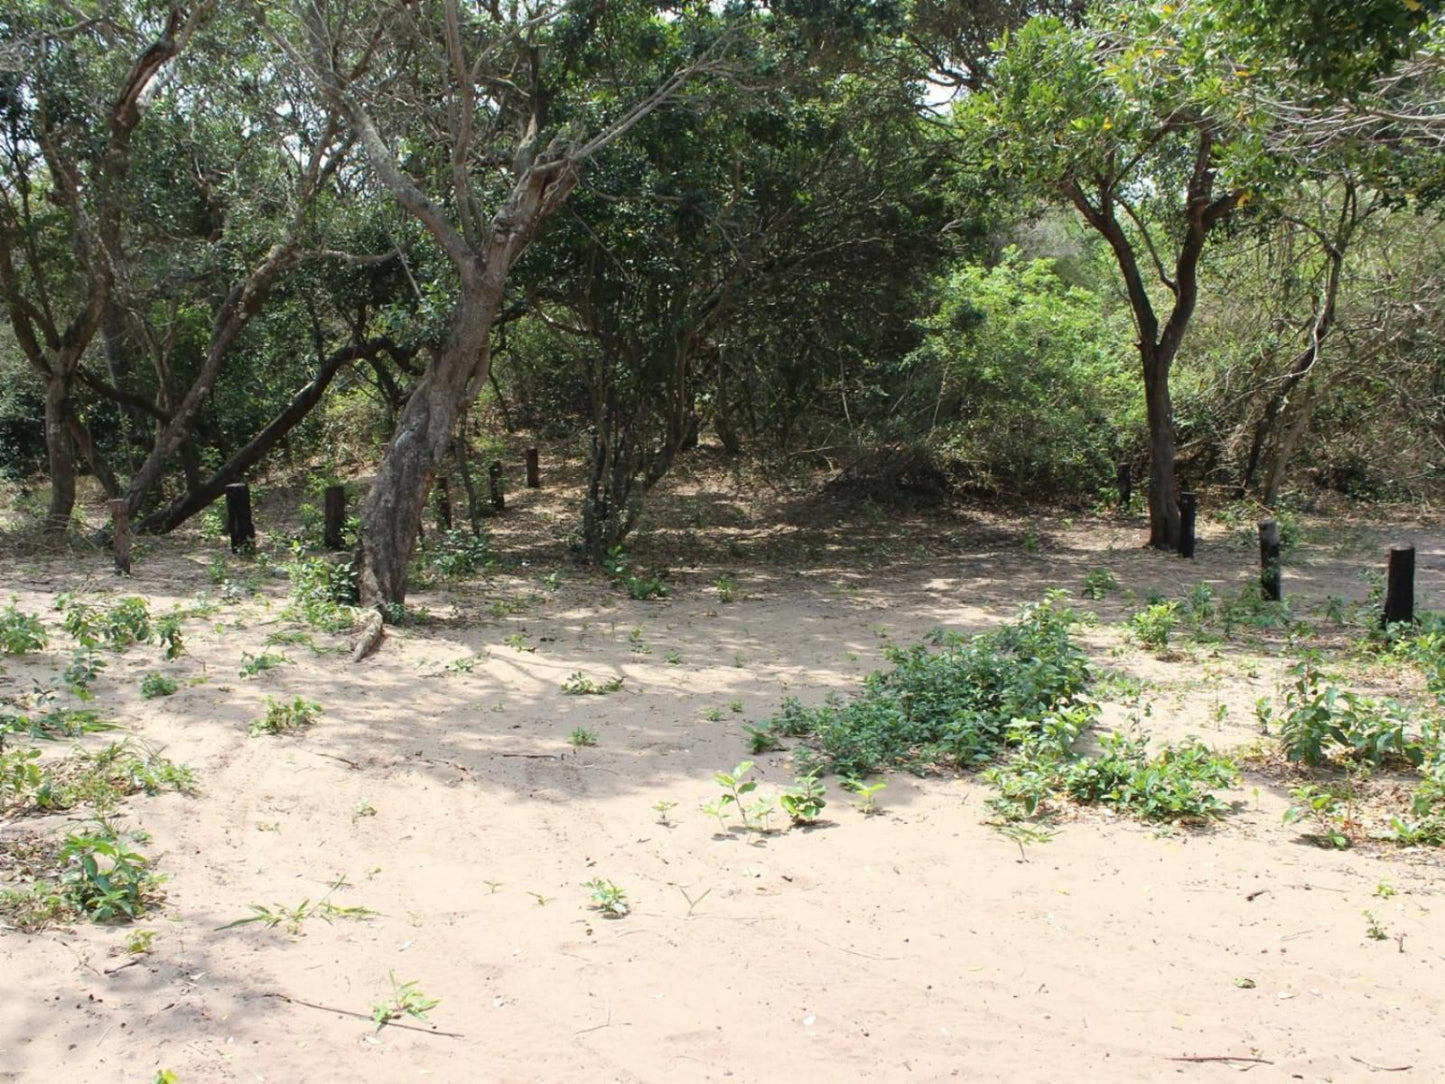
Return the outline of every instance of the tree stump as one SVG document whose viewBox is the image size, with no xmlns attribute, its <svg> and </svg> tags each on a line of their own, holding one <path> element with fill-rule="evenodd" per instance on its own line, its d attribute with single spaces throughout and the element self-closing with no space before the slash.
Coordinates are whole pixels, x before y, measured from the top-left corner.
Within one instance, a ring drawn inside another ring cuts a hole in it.
<svg viewBox="0 0 1445 1084">
<path fill-rule="evenodd" d="M 325 547 L 333 552 L 345 549 L 344 535 L 345 517 L 345 491 L 343 486 L 333 485 L 326 488 L 324 492 L 324 528 L 323 539 Z"/>
<path fill-rule="evenodd" d="M 1127 508 L 1132 498 L 1132 474 L 1130 465 L 1126 463 L 1117 465 L 1116 484 L 1118 492 L 1118 506 L 1121 511 Z"/>
<path fill-rule="evenodd" d="M 527 448 L 525 453 L 526 471 L 526 487 L 536 489 L 541 487 L 539 463 L 539 449 L 535 447 Z"/>
<path fill-rule="evenodd" d="M 1282 578 L 1280 533 L 1278 523 L 1272 519 L 1265 519 L 1258 523 L 1260 558 L 1260 585 L 1262 598 L 1267 601 L 1280 601 L 1281 597 Z"/>
<path fill-rule="evenodd" d="M 1181 557 L 1191 559 L 1195 557 L 1195 533 L 1197 506 L 1197 495 L 1192 492 L 1182 492 L 1179 497 L 1180 520 L 1181 518 L 1179 552 Z"/>
<path fill-rule="evenodd" d="M 1381 626 L 1399 622 L 1414 622 L 1414 592 L 1415 548 L 1403 546 L 1390 546 L 1388 552 L 1387 579 L 1385 600 Z"/>
<path fill-rule="evenodd" d="M 112 542 L 116 574 L 131 575 L 131 532 L 126 502 L 123 498 L 110 501 L 113 524 Z"/>
<path fill-rule="evenodd" d="M 505 497 L 503 487 L 503 464 L 499 461 L 494 461 L 489 465 L 488 472 L 491 505 L 494 511 L 500 512 L 505 510 Z"/>
<path fill-rule="evenodd" d="M 227 526 L 233 553 L 240 553 L 254 548 L 255 530 L 252 515 L 249 486 L 244 483 L 234 483 L 226 486 Z"/>
</svg>

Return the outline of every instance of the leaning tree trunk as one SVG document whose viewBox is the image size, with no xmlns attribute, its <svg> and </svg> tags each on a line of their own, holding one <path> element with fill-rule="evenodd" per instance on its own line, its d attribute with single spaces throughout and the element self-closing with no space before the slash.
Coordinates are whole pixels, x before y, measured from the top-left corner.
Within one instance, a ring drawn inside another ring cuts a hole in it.
<svg viewBox="0 0 1445 1084">
<path fill-rule="evenodd" d="M 1177 484 L 1175 474 L 1175 447 L 1171 397 L 1169 387 L 1169 372 L 1172 360 L 1159 347 L 1141 344 L 1145 387 L 1149 453 L 1149 482 L 1148 503 L 1150 518 L 1150 546 L 1159 549 L 1173 549 L 1178 547 L 1181 529 Z"/>
<path fill-rule="evenodd" d="M 490 365 L 489 332 L 502 297 L 502 279 L 489 276 L 464 288 L 452 317 L 443 348 L 428 367 L 407 402 L 378 469 L 377 477 L 362 510 L 357 562 L 360 597 L 363 606 L 404 603 L 407 587 L 407 567 L 423 515 L 423 506 L 435 474 L 450 445 L 457 420 L 485 382 Z"/>
</svg>

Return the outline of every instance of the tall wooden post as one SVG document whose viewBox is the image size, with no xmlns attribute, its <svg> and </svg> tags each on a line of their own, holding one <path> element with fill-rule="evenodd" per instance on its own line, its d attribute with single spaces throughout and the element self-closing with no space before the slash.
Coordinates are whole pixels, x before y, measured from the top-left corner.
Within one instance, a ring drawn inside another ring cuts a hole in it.
<svg viewBox="0 0 1445 1084">
<path fill-rule="evenodd" d="M 530 447 L 525 450 L 526 474 L 526 487 L 531 488 L 540 488 L 539 449 L 535 447 Z"/>
<path fill-rule="evenodd" d="M 489 466 L 488 471 L 491 505 L 494 510 L 500 512 L 505 510 L 505 497 L 503 487 L 503 464 L 499 461 L 493 461 Z"/>
<path fill-rule="evenodd" d="M 1390 546 L 1388 552 L 1387 581 L 1382 626 L 1398 622 L 1412 622 L 1414 618 L 1414 592 L 1415 548 L 1403 546 Z"/>
<path fill-rule="evenodd" d="M 131 575 L 131 533 L 127 508 L 127 503 L 123 498 L 110 501 L 113 524 L 112 542 L 116 574 Z"/>
<path fill-rule="evenodd" d="M 344 536 L 345 516 L 345 489 L 340 484 L 326 487 L 324 494 L 324 522 L 323 543 L 328 550 L 337 551 L 345 548 Z"/>
<path fill-rule="evenodd" d="M 442 476 L 437 479 L 437 509 L 439 528 L 444 531 L 451 531 L 453 527 L 453 521 L 449 477 Z"/>
<path fill-rule="evenodd" d="M 1267 601 L 1277 601 L 1281 599 L 1282 578 L 1280 533 L 1278 523 L 1272 519 L 1265 519 L 1258 523 L 1260 559 L 1260 584 L 1262 598 Z"/>
<path fill-rule="evenodd" d="M 1179 552 L 1182 558 L 1193 559 L 1195 554 L 1195 533 L 1197 506 L 1197 495 L 1192 492 L 1182 492 L 1179 496 L 1179 504 L 1181 523 Z"/>
<path fill-rule="evenodd" d="M 238 553 L 254 547 L 255 531 L 252 515 L 249 486 L 244 483 L 234 483 L 226 486 L 227 522 L 228 532 L 233 553 Z"/>
</svg>

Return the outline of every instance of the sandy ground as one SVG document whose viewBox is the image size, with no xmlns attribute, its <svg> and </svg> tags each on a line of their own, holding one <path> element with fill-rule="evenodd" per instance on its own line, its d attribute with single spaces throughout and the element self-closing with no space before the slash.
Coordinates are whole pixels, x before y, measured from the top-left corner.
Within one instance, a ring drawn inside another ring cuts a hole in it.
<svg viewBox="0 0 1445 1084">
<path fill-rule="evenodd" d="M 188 654 L 166 664 L 153 644 L 116 657 L 97 686 L 104 711 L 197 772 L 199 793 L 129 799 L 118 823 L 151 833 L 150 851 L 169 878 L 150 954 L 125 956 L 123 929 L 81 925 L 32 936 L 0 929 L 0 1081 L 151 1081 L 160 1069 L 194 1081 L 1229 1080 L 1445 1080 L 1445 904 L 1440 855 L 1378 847 L 1331 853 L 1282 823 L 1287 787 L 1254 774 L 1233 795 L 1239 810 L 1214 829 L 1165 831 L 1094 813 L 1064 822 L 1054 840 L 1022 847 L 985 824 L 987 787 L 974 779 L 890 777 L 872 817 L 835 787 L 821 825 L 762 836 L 724 831 L 698 807 L 719 793 L 711 775 L 746 757 L 741 723 L 767 718 L 786 694 L 811 702 L 852 691 L 892 642 L 909 642 L 937 625 L 969 632 L 993 626 L 1051 585 L 1077 589 L 1087 568 L 1108 566 L 1139 597 L 1156 585 L 1173 596 L 1202 579 L 1230 592 L 1251 576 L 1249 544 L 1213 528 L 1193 564 L 1138 549 L 1140 525 L 1107 519 L 949 522 L 847 517 L 764 529 L 725 500 L 679 496 L 697 515 L 667 546 L 696 557 L 675 567 L 668 601 L 633 602 L 544 547 L 514 546 L 528 563 L 491 580 L 418 593 L 435 620 L 394 632 L 370 661 L 288 645 L 289 665 L 242 680 L 239 660 L 284 628 L 285 580 L 264 576 L 260 593 L 186 624 Z M 1157 659 L 1122 643 L 1117 625 L 1132 608 L 1119 591 L 1096 605 L 1103 622 L 1085 636 L 1100 664 L 1148 679 L 1151 728 L 1232 749 L 1257 739 L 1254 699 L 1272 692 L 1293 650 L 1269 640 Z M 153 543 L 123 585 L 101 557 L 0 556 L 2 593 L 51 618 L 55 592 L 144 594 L 157 612 L 216 590 L 206 573 L 221 548 L 194 535 Z M 1332 593 L 1359 598 L 1387 540 L 1419 545 L 1421 602 L 1438 606 L 1445 588 L 1445 539 L 1433 528 L 1340 529 L 1290 562 L 1288 587 L 1304 612 Z M 369 919 L 308 920 L 297 934 L 255 925 L 219 930 L 256 904 L 293 906 L 328 894 L 332 902 L 375 910 Z M 298 737 L 247 736 L 267 696 L 308 696 L 325 706 L 320 724 Z M 425 1022 L 377 1030 L 366 1018 L 393 976 L 440 1000 Z M 44 655 L 7 660 L 0 695 L 14 696 L 64 665 L 70 647 L 60 635 Z M 601 876 L 627 891 L 633 913 L 609 922 L 590 909 L 584 882 Z M 141 701 L 138 680 L 151 669 L 199 681 L 166 700 Z M 573 672 L 625 681 L 611 696 L 564 696 L 559 686 Z M 757 758 L 766 793 L 792 780 L 786 751 Z M 79 813 L 0 825 L 0 834 L 64 831 Z M 737 582 L 736 601 L 723 603 L 713 582 L 723 572 Z M 567 737 L 578 726 L 596 732 L 596 747 L 573 748 Z M 1368 909 L 1390 936 L 1366 937 Z M 345 637 L 315 634 L 317 646 L 346 647 Z M 676 802 L 663 825 L 655 804 Z"/>
</svg>

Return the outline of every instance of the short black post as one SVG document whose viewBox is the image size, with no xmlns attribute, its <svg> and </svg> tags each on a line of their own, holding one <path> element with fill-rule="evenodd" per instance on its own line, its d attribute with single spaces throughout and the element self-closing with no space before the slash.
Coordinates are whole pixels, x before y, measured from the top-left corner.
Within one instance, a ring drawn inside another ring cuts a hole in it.
<svg viewBox="0 0 1445 1084">
<path fill-rule="evenodd" d="M 1399 622 L 1414 622 L 1414 592 L 1415 548 L 1403 546 L 1390 546 L 1388 552 L 1387 581 L 1382 622 L 1383 626 Z"/>
<path fill-rule="evenodd" d="M 1118 505 L 1121 510 L 1126 509 L 1132 499 L 1132 474 L 1130 464 L 1122 463 L 1117 466 L 1116 481 L 1118 493 Z"/>
<path fill-rule="evenodd" d="M 244 483 L 235 483 L 227 486 L 225 491 L 227 508 L 227 526 L 233 553 L 238 553 L 254 547 L 255 531 L 252 515 L 249 486 Z"/>
<path fill-rule="evenodd" d="M 332 551 L 338 551 L 345 548 L 344 537 L 345 515 L 345 491 L 342 485 L 327 486 L 324 492 L 324 526 L 323 541 L 326 548 Z"/>
<path fill-rule="evenodd" d="M 439 529 L 446 531 L 451 531 L 453 527 L 453 520 L 449 477 L 443 476 L 437 479 L 437 510 Z"/>
<path fill-rule="evenodd" d="M 505 510 L 505 497 L 503 487 L 503 464 L 499 461 L 494 461 L 489 465 L 488 472 L 491 505 L 494 510 L 500 512 Z"/>
<path fill-rule="evenodd" d="M 1260 558 L 1260 585 L 1262 598 L 1267 601 L 1280 601 L 1282 576 L 1280 530 L 1277 522 L 1272 519 L 1265 519 L 1258 523 Z"/>
<path fill-rule="evenodd" d="M 111 500 L 113 526 L 112 540 L 116 574 L 131 575 L 131 533 L 126 499 Z"/>
<path fill-rule="evenodd" d="M 1182 492 L 1179 497 L 1180 523 L 1180 537 L 1179 552 L 1181 557 L 1191 559 L 1195 557 L 1195 533 L 1197 506 L 1197 495 L 1192 492 Z"/>
<path fill-rule="evenodd" d="M 531 488 L 540 488 L 539 449 L 535 447 L 530 447 L 525 450 L 526 474 L 526 487 Z"/>
</svg>

